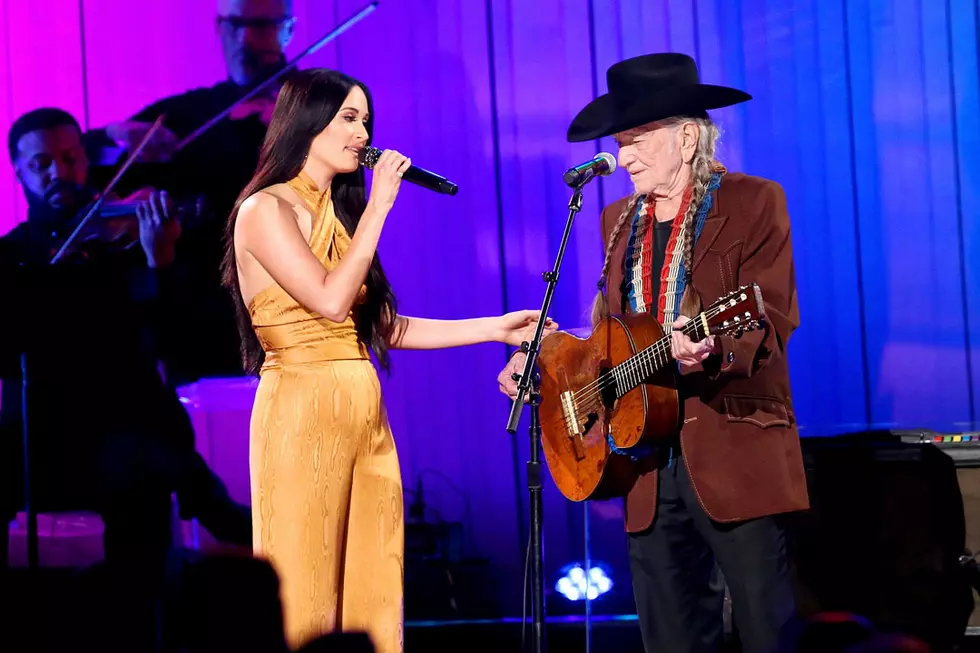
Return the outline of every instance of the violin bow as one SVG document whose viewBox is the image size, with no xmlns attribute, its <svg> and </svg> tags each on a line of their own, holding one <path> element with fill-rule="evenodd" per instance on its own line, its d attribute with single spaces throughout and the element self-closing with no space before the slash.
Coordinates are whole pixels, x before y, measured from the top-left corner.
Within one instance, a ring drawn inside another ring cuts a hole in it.
<svg viewBox="0 0 980 653">
<path fill-rule="evenodd" d="M 87 223 L 98 211 L 122 176 L 141 153 L 154 133 L 161 128 L 165 115 L 161 114 L 147 131 L 138 145 L 123 164 L 91 207 L 88 212 L 49 263 L 54 265 L 62 258 L 69 247 Z"/>
<path fill-rule="evenodd" d="M 368 15 L 377 9 L 379 2 L 375 0 L 298 55 L 280 70 L 257 86 L 251 91 L 200 127 L 177 144 L 174 153 L 177 153 L 231 113 L 235 108 L 251 99 L 276 82 L 284 75 L 294 70 L 300 60 L 315 52 L 344 33 Z"/>
</svg>

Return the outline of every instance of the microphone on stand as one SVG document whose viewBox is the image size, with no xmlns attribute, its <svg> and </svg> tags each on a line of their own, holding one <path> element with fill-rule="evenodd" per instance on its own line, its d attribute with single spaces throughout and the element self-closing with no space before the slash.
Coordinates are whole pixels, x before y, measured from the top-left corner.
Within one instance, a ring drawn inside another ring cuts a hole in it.
<svg viewBox="0 0 980 653">
<path fill-rule="evenodd" d="M 412 165 L 404 172 L 403 179 L 410 182 L 433 191 L 450 195 L 456 195 L 458 189 L 457 185 L 436 174 Z M 382 153 L 381 149 L 367 145 L 358 153 L 358 161 L 368 169 L 373 169 Z"/>
<path fill-rule="evenodd" d="M 591 160 L 569 169 L 564 174 L 564 180 L 567 185 L 574 188 L 581 186 L 590 181 L 597 176 L 607 176 L 616 170 L 617 166 L 616 159 L 610 154 L 602 151 Z"/>
</svg>

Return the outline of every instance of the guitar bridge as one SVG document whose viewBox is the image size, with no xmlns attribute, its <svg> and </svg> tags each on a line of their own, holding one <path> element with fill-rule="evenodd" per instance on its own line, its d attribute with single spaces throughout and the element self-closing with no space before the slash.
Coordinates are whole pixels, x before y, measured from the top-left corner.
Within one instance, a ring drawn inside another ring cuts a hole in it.
<svg viewBox="0 0 980 653">
<path fill-rule="evenodd" d="M 560 399 L 569 439 L 571 440 L 573 452 L 576 460 L 583 460 L 585 456 L 583 441 L 585 432 L 590 428 L 592 420 L 587 418 L 587 423 L 585 429 L 575 406 L 575 396 L 573 391 L 566 391 L 560 394 Z"/>
<path fill-rule="evenodd" d="M 582 434 L 581 423 L 576 412 L 574 393 L 571 391 L 566 391 L 560 394 L 563 415 L 565 419 L 567 429 L 571 438 L 581 438 Z"/>
</svg>

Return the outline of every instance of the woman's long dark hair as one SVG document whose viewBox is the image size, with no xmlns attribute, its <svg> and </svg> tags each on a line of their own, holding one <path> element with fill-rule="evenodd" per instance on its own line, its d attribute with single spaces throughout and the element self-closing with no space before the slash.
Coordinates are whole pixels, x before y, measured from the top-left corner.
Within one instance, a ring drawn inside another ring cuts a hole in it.
<svg viewBox="0 0 980 653">
<path fill-rule="evenodd" d="M 369 117 L 366 127 L 369 144 L 373 131 L 374 112 L 370 93 L 364 84 L 344 74 L 329 69 L 310 69 L 290 74 L 280 91 L 262 147 L 256 172 L 240 194 L 228 219 L 225 230 L 225 250 L 222 265 L 222 284 L 232 293 L 241 341 L 241 350 L 246 373 L 257 373 L 263 363 L 264 353 L 257 339 L 240 291 L 234 244 L 235 223 L 242 203 L 256 192 L 273 185 L 289 181 L 300 173 L 313 140 L 333 119 L 354 86 L 360 87 L 367 97 Z M 355 323 L 359 339 L 367 344 L 385 371 L 390 369 L 388 345 L 397 309 L 394 295 L 376 253 L 366 279 L 367 299 L 355 308 Z M 335 175 L 331 185 L 335 214 L 352 237 L 366 206 L 365 177 L 363 167 L 353 172 Z"/>
</svg>

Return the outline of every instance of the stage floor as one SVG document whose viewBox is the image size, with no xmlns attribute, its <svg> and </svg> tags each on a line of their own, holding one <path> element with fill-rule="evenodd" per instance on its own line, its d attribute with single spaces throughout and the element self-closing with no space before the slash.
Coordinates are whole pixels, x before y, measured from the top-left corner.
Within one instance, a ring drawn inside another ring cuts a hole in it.
<svg viewBox="0 0 980 653">
<path fill-rule="evenodd" d="M 82 604 L 74 590 L 81 570 L 74 568 L 41 568 L 33 581 L 22 567 L 0 575 L 0 650 L 4 653 L 62 653 L 66 650 L 98 649 L 106 653 L 117 650 L 138 653 L 136 648 L 114 648 L 97 639 L 94 647 L 88 645 L 89 638 L 108 622 L 122 629 L 132 620 L 118 613 L 119 605 L 125 607 L 126 597 L 115 596 L 121 603 L 98 596 Z M 486 651 L 514 653 L 532 650 L 530 622 L 522 633 L 521 618 L 452 621 L 432 620 L 407 620 L 405 626 L 405 653 L 426 653 L 445 650 L 461 650 L 471 653 Z M 587 629 L 583 617 L 554 617 L 547 620 L 547 650 L 565 653 L 644 653 L 635 615 L 593 616 Z M 958 653 L 980 653 L 980 628 L 970 628 Z M 736 643 L 729 643 L 721 653 L 736 653 L 741 650 Z M 238 619 L 235 627 L 240 627 L 242 620 Z M 88 615 L 95 615 L 89 622 Z"/>
<path fill-rule="evenodd" d="M 67 568 L 42 568 L 32 582 L 25 569 L 15 569 L 0 578 L 0 649 L 4 653 L 60 653 L 64 652 L 66 630 L 70 629 L 69 638 L 81 651 L 86 641 L 86 635 L 95 630 L 95 624 L 90 628 L 78 623 L 77 615 L 92 612 L 93 605 L 78 605 L 76 595 L 71 589 L 78 578 L 79 570 Z M 426 653 L 445 650 L 484 651 L 519 653 L 522 649 L 521 618 L 456 621 L 407 621 L 405 627 L 405 653 Z M 644 653 L 634 614 L 617 617 L 596 617 L 591 620 L 589 646 L 585 623 L 579 617 L 559 617 L 548 620 L 546 632 L 548 650 L 572 653 Z M 529 622 L 525 631 L 525 651 L 532 651 L 531 626 Z M 94 608 L 101 620 L 113 607 L 105 604 Z"/>
</svg>

